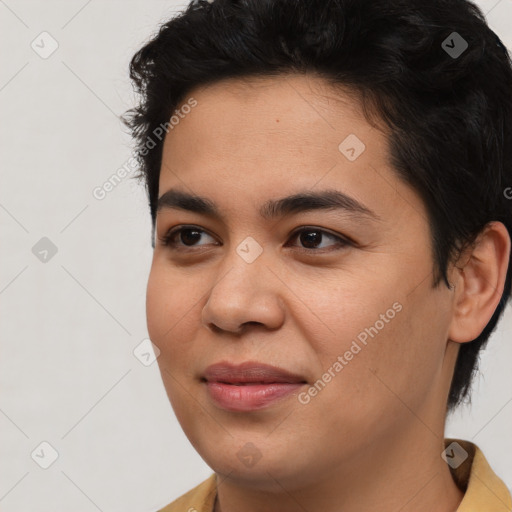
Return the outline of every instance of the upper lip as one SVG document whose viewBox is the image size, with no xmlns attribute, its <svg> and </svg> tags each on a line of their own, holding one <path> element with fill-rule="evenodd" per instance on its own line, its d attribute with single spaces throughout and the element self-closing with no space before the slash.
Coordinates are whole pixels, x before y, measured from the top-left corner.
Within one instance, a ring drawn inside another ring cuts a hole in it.
<svg viewBox="0 0 512 512">
<path fill-rule="evenodd" d="M 207 367 L 203 375 L 203 380 L 210 382 L 218 382 L 231 384 L 244 383 L 305 383 L 306 381 L 303 377 L 278 367 L 266 364 L 249 361 L 237 365 L 226 362 L 220 362 Z"/>
</svg>

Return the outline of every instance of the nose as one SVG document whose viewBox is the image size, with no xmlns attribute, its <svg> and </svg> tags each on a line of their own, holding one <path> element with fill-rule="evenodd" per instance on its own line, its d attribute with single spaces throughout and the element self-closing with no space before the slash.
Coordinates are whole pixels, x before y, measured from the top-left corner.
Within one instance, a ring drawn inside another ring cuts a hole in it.
<svg viewBox="0 0 512 512">
<path fill-rule="evenodd" d="M 262 257 L 251 263 L 247 263 L 236 254 L 230 260 L 230 264 L 223 268 L 223 272 L 215 276 L 215 280 L 207 301 L 202 311 L 202 323 L 209 329 L 217 333 L 223 331 L 241 335 L 250 325 L 263 326 L 268 329 L 277 329 L 284 323 L 285 311 L 282 295 L 284 284 L 268 268 L 266 263 Z"/>
</svg>

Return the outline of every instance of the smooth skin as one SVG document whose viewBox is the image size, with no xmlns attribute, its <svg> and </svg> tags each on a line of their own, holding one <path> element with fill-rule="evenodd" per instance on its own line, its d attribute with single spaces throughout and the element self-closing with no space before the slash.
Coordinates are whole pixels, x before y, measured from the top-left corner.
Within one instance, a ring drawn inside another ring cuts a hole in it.
<svg viewBox="0 0 512 512">
<path fill-rule="evenodd" d="M 389 163 L 386 132 L 367 122 L 353 93 L 333 89 L 318 76 L 296 74 L 269 78 L 231 79 L 191 91 L 198 104 L 166 135 L 159 186 L 159 197 L 171 188 L 205 197 L 219 206 L 220 218 L 175 208 L 161 208 L 157 214 L 156 243 L 147 289 L 147 319 L 150 338 L 161 351 L 158 362 L 167 394 L 185 434 L 206 463 L 216 472 L 219 485 L 215 512 L 311 511 L 454 512 L 463 498 L 442 458 L 446 403 L 459 345 L 477 338 L 491 317 L 502 295 L 511 241 L 503 224 L 493 221 L 477 241 L 449 271 L 451 290 L 443 284 L 432 288 L 433 261 L 427 212 L 418 194 L 398 178 Z M 403 308 L 307 404 L 299 403 L 297 392 L 258 411 L 228 412 L 212 402 L 200 377 L 209 365 L 225 360 L 236 364 L 250 360 L 274 365 L 304 376 L 306 391 L 346 352 L 361 331 L 372 326 L 397 301 Z M 360 202 L 377 215 L 371 218 L 336 210 L 307 211 L 272 219 L 260 217 L 259 208 L 268 201 L 305 191 L 315 192 L 335 188 Z M 366 149 L 352 162 L 337 147 L 350 133 L 364 143 Z M 250 264 L 239 255 L 236 247 L 250 235 L 264 251 Z M 175 247 L 160 242 L 171 227 L 189 225 L 203 231 L 175 236 Z M 249 467 L 236 454 L 245 446 L 262 457 Z M 316 236 L 294 234 L 300 227 L 316 228 Z M 333 235 L 352 241 L 342 246 Z"/>
</svg>

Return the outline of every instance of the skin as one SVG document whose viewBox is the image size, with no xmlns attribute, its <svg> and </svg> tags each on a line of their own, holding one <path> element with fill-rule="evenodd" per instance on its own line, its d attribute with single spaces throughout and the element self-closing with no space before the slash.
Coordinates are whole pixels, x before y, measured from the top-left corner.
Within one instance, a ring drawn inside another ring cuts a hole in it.
<svg viewBox="0 0 512 512">
<path fill-rule="evenodd" d="M 176 251 L 157 240 L 147 290 L 147 316 L 150 338 L 161 351 L 158 362 L 167 393 L 182 428 L 196 450 L 217 475 L 218 490 L 215 512 L 311 510 L 357 512 L 378 508 L 381 512 L 455 511 L 463 497 L 442 458 L 446 402 L 459 345 L 477 337 L 491 317 L 502 294 L 511 242 L 504 226 L 495 221 L 448 272 L 453 288 L 432 286 L 433 264 L 426 210 L 417 192 L 398 179 L 389 163 L 386 132 L 367 122 L 353 94 L 332 89 L 319 76 L 285 75 L 274 78 L 229 80 L 191 91 L 198 103 L 165 138 L 158 196 L 172 188 L 204 196 L 218 204 L 223 220 L 175 208 L 158 211 L 156 232 L 159 239 L 172 227 L 191 224 L 205 230 L 187 246 L 178 235 Z M 305 377 L 304 392 L 348 349 L 361 331 L 371 326 L 397 301 L 403 307 L 307 405 L 299 402 L 297 392 L 259 411 L 231 412 L 218 408 L 209 396 L 200 377 L 208 365 L 221 361 L 241 362 L 249 360 L 276 365 Z M 371 220 L 337 211 L 308 211 L 268 221 L 257 213 L 264 202 L 305 190 L 316 191 L 330 188 L 344 192 L 374 211 L 380 220 Z M 311 226 L 355 241 L 341 248 L 328 234 L 309 247 L 303 237 L 290 235 L 301 226 Z M 367 147 L 355 161 L 349 161 L 337 147 L 350 134 L 355 134 Z M 256 260 L 248 264 L 235 249 L 249 235 L 264 249 Z M 249 442 L 262 457 L 251 468 L 242 463 L 236 453 Z"/>
</svg>

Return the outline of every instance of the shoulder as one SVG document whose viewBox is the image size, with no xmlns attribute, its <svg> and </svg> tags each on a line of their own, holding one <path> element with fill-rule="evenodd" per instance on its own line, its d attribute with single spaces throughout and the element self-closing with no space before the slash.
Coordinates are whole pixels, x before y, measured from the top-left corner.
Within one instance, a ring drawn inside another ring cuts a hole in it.
<svg viewBox="0 0 512 512">
<path fill-rule="evenodd" d="M 165 507 L 159 510 L 158 512 L 213 512 L 213 507 L 216 495 L 216 475 L 214 473 L 207 479 L 186 493 L 181 496 Z"/>
</svg>

